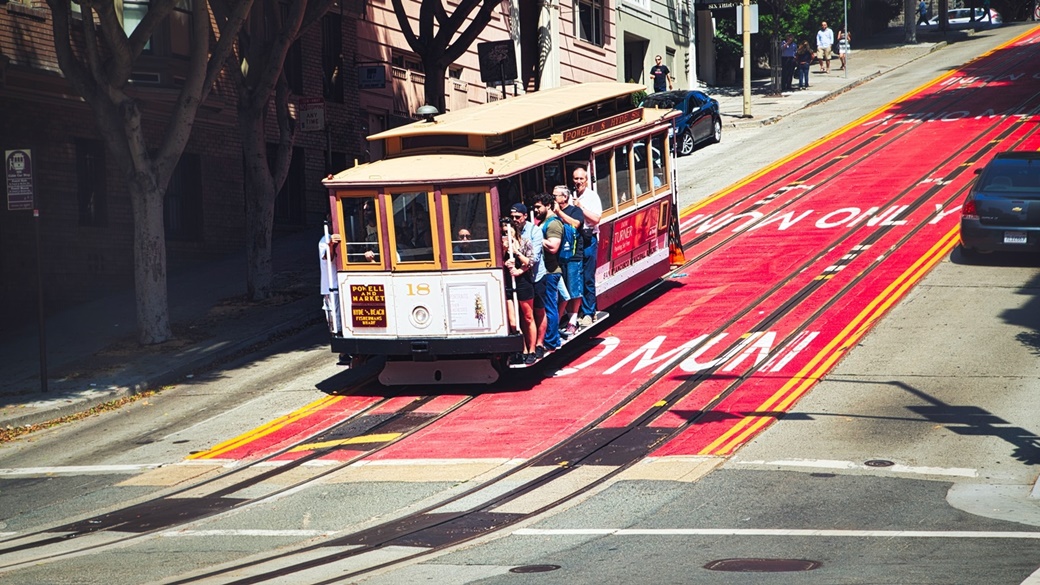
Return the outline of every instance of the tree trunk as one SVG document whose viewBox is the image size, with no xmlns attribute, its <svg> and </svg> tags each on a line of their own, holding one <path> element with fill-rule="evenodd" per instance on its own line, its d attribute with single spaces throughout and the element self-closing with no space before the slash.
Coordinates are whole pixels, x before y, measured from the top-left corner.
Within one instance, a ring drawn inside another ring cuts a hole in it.
<svg viewBox="0 0 1040 585">
<path fill-rule="evenodd" d="M 245 222 L 247 254 L 247 294 L 251 300 L 262 300 L 271 297 L 273 286 L 272 243 L 274 204 L 277 193 L 267 160 L 264 118 L 263 112 L 251 111 L 239 111 L 240 132 L 243 142 L 245 205 Z"/>
<path fill-rule="evenodd" d="M 917 19 L 916 11 L 917 5 L 915 0 L 904 0 L 904 42 L 908 44 L 915 44 L 918 42 L 916 37 Z"/>
<path fill-rule="evenodd" d="M 164 234 L 164 189 L 157 186 L 155 172 L 138 172 L 135 177 L 130 171 L 127 183 L 131 199 L 134 222 L 134 249 L 136 312 L 139 343 L 146 345 L 161 343 L 170 339 L 172 334 L 169 318 L 166 265 L 166 250 Z"/>
<path fill-rule="evenodd" d="M 428 64 L 424 63 L 425 75 L 425 83 L 424 87 L 426 104 L 435 106 L 439 112 L 444 113 L 446 106 L 445 91 L 447 66 L 436 63 Z"/>
</svg>

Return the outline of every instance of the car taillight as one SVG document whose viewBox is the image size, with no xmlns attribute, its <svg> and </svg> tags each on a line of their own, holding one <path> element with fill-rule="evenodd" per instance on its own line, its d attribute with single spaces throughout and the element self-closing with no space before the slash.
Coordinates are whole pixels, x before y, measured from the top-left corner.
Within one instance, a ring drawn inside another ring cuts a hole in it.
<svg viewBox="0 0 1040 585">
<path fill-rule="evenodd" d="M 978 220 L 979 218 L 976 206 L 975 199 L 967 199 L 962 207 L 962 218 L 967 219 Z"/>
</svg>

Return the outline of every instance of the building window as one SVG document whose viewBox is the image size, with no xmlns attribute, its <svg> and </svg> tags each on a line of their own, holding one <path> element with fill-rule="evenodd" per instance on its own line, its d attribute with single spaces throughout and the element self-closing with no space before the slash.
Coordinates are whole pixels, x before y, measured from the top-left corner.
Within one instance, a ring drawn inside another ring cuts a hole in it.
<svg viewBox="0 0 1040 585">
<path fill-rule="evenodd" d="M 123 27 L 125 34 L 129 37 L 144 18 L 148 10 L 149 0 L 123 0 L 123 7 L 122 11 Z M 149 40 L 144 47 L 145 52 L 150 52 L 151 48 L 151 40 Z"/>
<path fill-rule="evenodd" d="M 575 35 L 582 40 L 600 46 L 604 45 L 604 19 L 605 13 L 604 0 L 576 0 Z"/>
<path fill-rule="evenodd" d="M 186 57 L 190 56 L 192 39 L 192 0 L 176 0 L 169 22 L 170 30 L 169 40 L 170 44 L 170 54 L 177 56 Z"/>
<path fill-rule="evenodd" d="M 290 90 L 297 95 L 303 95 L 303 60 L 300 39 L 297 39 L 290 47 L 286 55 L 283 67 L 283 72 L 285 76 Z M 285 21 L 288 17 L 289 6 L 283 3 L 279 5 L 280 7 L 282 20 Z"/>
<path fill-rule="evenodd" d="M 149 39 L 144 48 L 146 53 L 153 52 L 158 55 L 186 57 L 190 56 L 193 33 L 192 20 L 193 0 L 175 0 L 174 5 L 167 22 L 159 24 L 154 30 L 155 36 Z M 150 0 L 123 0 L 121 12 L 124 32 L 129 36 L 143 20 L 149 9 Z"/>
<path fill-rule="evenodd" d="M 103 143 L 99 141 L 87 140 L 76 140 L 79 222 L 79 226 L 96 226 L 101 227 L 107 225 L 107 192 L 106 183 L 105 152 Z"/>
<path fill-rule="evenodd" d="M 417 55 L 406 53 L 395 52 L 391 58 L 392 66 L 421 73 L 425 72 L 422 62 Z"/>
<path fill-rule="evenodd" d="M 294 148 L 287 178 L 281 190 L 276 197 L 274 213 L 274 223 L 278 225 L 304 225 L 304 208 L 306 187 L 305 178 L 305 151 L 301 148 Z M 269 164 L 274 165 L 278 144 L 268 143 L 268 158 Z"/>
<path fill-rule="evenodd" d="M 344 103 L 344 94 L 342 40 L 342 19 L 339 14 L 331 13 L 323 18 L 322 37 L 323 91 L 324 99 L 337 103 Z"/>
<path fill-rule="evenodd" d="M 170 181 L 164 200 L 164 223 L 167 240 L 199 240 L 202 233 L 202 199 L 201 160 L 200 155 L 185 153 L 181 157 Z"/>
</svg>

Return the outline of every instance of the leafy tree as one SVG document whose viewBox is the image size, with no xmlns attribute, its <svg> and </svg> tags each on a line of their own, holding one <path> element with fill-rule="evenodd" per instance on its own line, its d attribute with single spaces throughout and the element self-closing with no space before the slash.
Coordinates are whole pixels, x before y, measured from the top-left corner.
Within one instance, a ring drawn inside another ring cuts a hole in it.
<svg viewBox="0 0 1040 585">
<path fill-rule="evenodd" d="M 489 23 L 495 9 L 501 3 L 493 0 L 459 0 L 450 15 L 441 0 L 421 0 L 418 19 L 418 34 L 414 33 L 411 21 L 402 0 L 391 0 L 401 29 L 409 45 L 422 61 L 425 75 L 425 99 L 427 104 L 435 106 L 440 111 L 445 111 L 445 81 L 448 67 L 463 55 Z M 471 17 L 468 26 L 463 27 Z"/>
<path fill-rule="evenodd" d="M 166 125 L 157 148 L 149 142 L 145 133 L 143 113 L 149 102 L 137 99 L 128 79 L 152 34 L 171 16 L 176 0 L 152 0 L 144 17 L 128 37 L 124 30 L 114 0 L 77 0 L 83 17 L 73 18 L 70 0 L 46 0 L 52 12 L 52 29 L 58 63 L 67 81 L 90 107 L 107 148 L 123 174 L 131 198 L 134 228 L 134 250 L 136 313 L 139 340 L 143 345 L 160 343 L 173 337 L 169 317 L 166 265 L 167 261 L 163 214 L 166 189 L 190 136 L 198 108 L 208 95 L 232 47 L 233 40 L 252 6 L 253 0 L 239 0 L 218 31 L 212 31 L 209 5 L 206 0 L 194 0 L 191 14 L 192 28 L 190 55 L 183 84 L 169 112 Z M 212 48 L 211 41 L 216 34 L 219 39 Z"/>
<path fill-rule="evenodd" d="M 271 296 L 273 279 L 271 252 L 275 200 L 288 175 L 296 129 L 289 113 L 289 91 L 284 72 L 285 58 L 293 43 L 324 15 L 335 0 L 293 0 L 285 4 L 266 2 L 250 13 L 247 23 L 239 29 L 236 50 L 229 58 L 231 76 L 235 82 L 238 97 L 237 114 L 243 150 L 247 265 L 247 293 L 252 300 L 261 300 Z M 273 167 L 268 161 L 266 130 L 272 95 L 274 93 L 274 111 L 278 132 L 278 145 Z M 213 0 L 218 22 L 224 22 L 232 12 L 235 2 L 231 0 Z"/>
</svg>

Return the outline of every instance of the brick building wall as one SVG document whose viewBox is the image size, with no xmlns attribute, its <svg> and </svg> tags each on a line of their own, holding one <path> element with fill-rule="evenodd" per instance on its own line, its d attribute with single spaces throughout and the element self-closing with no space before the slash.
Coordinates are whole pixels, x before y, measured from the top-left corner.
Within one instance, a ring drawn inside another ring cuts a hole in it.
<svg viewBox="0 0 1040 585">
<path fill-rule="evenodd" d="M 133 287 L 133 217 L 125 182 L 110 153 L 104 152 L 105 211 L 100 225 L 81 225 L 76 147 L 83 141 L 102 141 L 91 110 L 62 79 L 54 51 L 49 10 L 43 0 L 0 4 L 0 150 L 32 148 L 36 205 L 40 211 L 39 227 L 44 255 L 42 275 L 45 306 L 49 315 L 64 307 Z M 232 254 L 244 253 L 244 200 L 241 150 L 232 85 L 223 79 L 201 108 L 184 153 L 198 160 L 201 220 L 198 234 L 188 238 L 167 238 L 168 274 Z M 358 112 L 357 72 L 352 65 L 356 41 L 356 17 L 348 13 L 341 16 L 345 78 L 343 103 L 325 104 L 330 132 L 298 133 L 295 146 L 302 159 L 303 177 L 298 177 L 303 215 L 292 223 L 276 226 L 275 234 L 304 229 L 317 233 L 329 202 L 320 181 L 326 174 L 328 148 L 341 160 L 352 161 L 364 152 Z M 36 319 L 36 225 L 31 211 L 8 211 L 6 181 L 0 183 L 0 332 Z M 322 96 L 321 25 L 317 25 L 302 38 L 304 96 Z M 154 103 L 171 101 L 168 95 L 173 89 L 147 89 L 146 131 L 154 145 L 164 128 L 165 114 Z M 277 128 L 272 115 L 268 124 L 268 141 L 277 141 Z"/>
</svg>

